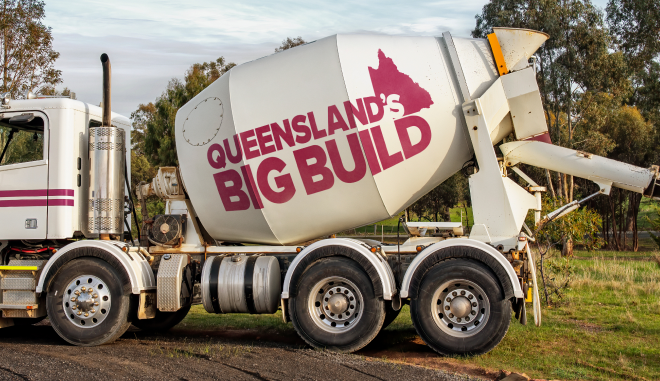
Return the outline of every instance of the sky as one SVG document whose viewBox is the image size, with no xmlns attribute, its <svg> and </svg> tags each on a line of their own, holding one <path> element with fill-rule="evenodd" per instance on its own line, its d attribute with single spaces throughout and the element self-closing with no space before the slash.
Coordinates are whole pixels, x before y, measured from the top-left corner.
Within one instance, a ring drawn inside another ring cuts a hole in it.
<svg viewBox="0 0 660 381">
<path fill-rule="evenodd" d="M 153 102 L 165 89 L 170 79 L 182 77 L 191 64 L 212 61 L 223 55 L 229 62 L 239 64 L 272 54 L 285 38 L 301 36 L 307 42 L 338 33 L 368 33 L 415 36 L 438 36 L 449 30 L 453 35 L 468 37 L 475 24 L 475 17 L 488 1 L 484 0 L 466 0 L 404 1 L 398 0 L 356 1 L 334 0 L 330 1 L 258 0 L 190 0 L 186 1 L 152 0 L 118 0 L 108 1 L 86 0 L 46 0 L 46 17 L 43 23 L 52 28 L 54 50 L 61 54 L 54 67 L 62 71 L 63 83 L 57 88 L 67 87 L 76 93 L 77 99 L 92 104 L 98 104 L 101 100 L 102 70 L 99 57 L 103 52 L 108 54 L 112 64 L 112 110 L 128 117 L 142 103 Z M 596 6 L 603 8 L 608 0 L 592 0 Z"/>
</svg>

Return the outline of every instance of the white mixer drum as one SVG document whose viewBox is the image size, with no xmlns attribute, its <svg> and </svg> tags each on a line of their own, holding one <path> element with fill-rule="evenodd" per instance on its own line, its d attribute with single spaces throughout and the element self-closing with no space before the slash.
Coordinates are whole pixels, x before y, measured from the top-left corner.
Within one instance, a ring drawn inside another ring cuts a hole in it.
<svg viewBox="0 0 660 381">
<path fill-rule="evenodd" d="M 460 107 L 461 100 L 445 40 L 433 37 L 399 37 L 364 35 L 335 35 L 235 67 L 179 110 L 176 120 L 176 140 L 182 178 L 197 214 L 212 237 L 219 240 L 273 244 L 292 244 L 381 220 L 398 213 L 456 172 L 472 155 Z M 455 39 L 454 41 L 472 97 L 480 96 L 498 76 L 487 40 Z"/>
</svg>

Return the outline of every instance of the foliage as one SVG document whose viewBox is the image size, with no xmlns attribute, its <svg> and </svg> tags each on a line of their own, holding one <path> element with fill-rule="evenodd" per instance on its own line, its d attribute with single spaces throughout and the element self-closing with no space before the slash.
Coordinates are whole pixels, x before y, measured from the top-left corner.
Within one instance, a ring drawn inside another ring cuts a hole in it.
<svg viewBox="0 0 660 381">
<path fill-rule="evenodd" d="M 174 78 L 168 83 L 168 87 L 156 101 L 139 105 L 138 109 L 130 115 L 133 122 L 133 149 L 139 156 L 144 155 L 150 164 L 154 166 L 178 166 L 174 133 L 176 113 L 179 109 L 217 79 L 229 71 L 236 64 L 226 61 L 223 56 L 214 61 L 194 64 L 186 72 L 183 79 Z M 301 37 L 285 39 L 280 47 L 276 48 L 276 52 L 282 51 L 306 43 Z"/>
<path fill-rule="evenodd" d="M 15 132 L 0 165 L 4 165 L 27 162 L 43 159 L 43 133 L 36 133 L 23 130 Z M 4 149 L 9 137 L 11 129 L 4 127 L 0 127 L 0 153 Z"/>
<path fill-rule="evenodd" d="M 292 39 L 292 38 L 288 37 L 284 40 L 282 42 L 281 46 L 275 49 L 275 52 L 279 52 L 298 46 L 302 45 L 306 43 L 302 38 L 302 37 L 298 36 L 298 37 Z"/>
<path fill-rule="evenodd" d="M 612 41 L 604 22 L 601 12 L 587 0 L 494 0 L 484 6 L 482 13 L 476 16 L 477 21 L 476 26 L 472 33 L 473 37 L 484 37 L 491 32 L 493 26 L 503 26 L 534 29 L 548 33 L 550 37 L 535 54 L 539 57 L 537 77 L 550 134 L 554 143 L 574 149 L 574 135 L 581 133 L 580 129 L 587 129 L 582 135 L 589 135 L 590 126 L 584 123 L 578 123 L 582 118 L 583 110 L 591 104 L 582 99 L 587 94 L 597 92 L 606 92 L 621 97 L 629 88 L 625 67 L 626 63 L 622 54 L 610 51 Z M 546 183 L 552 194 L 556 188 L 559 196 L 571 202 L 574 196 L 574 182 L 571 176 L 557 174 L 555 187 L 552 182 L 550 174 L 546 173 L 546 177 L 537 179 Z M 588 137 L 593 141 L 604 138 L 596 134 Z"/>
<path fill-rule="evenodd" d="M 606 8 L 607 14 L 607 20 L 618 47 L 627 57 L 632 67 L 637 69 L 649 65 L 660 54 L 660 0 L 610 0 Z"/>
<path fill-rule="evenodd" d="M 137 110 L 131 114 L 135 131 L 134 138 L 136 151 L 140 154 L 144 154 L 149 162 L 155 166 L 178 166 L 174 134 L 175 120 L 178 109 L 184 105 L 217 79 L 232 68 L 235 64 L 226 62 L 223 56 L 214 61 L 195 64 L 185 73 L 183 81 L 175 78 L 170 81 L 167 88 L 163 93 L 154 103 L 140 104 Z"/>
<path fill-rule="evenodd" d="M 594 250 L 601 247 L 603 243 L 602 239 L 598 234 L 600 225 L 602 221 L 600 215 L 595 211 L 586 207 L 582 207 L 566 215 L 556 219 L 542 226 L 535 236 L 538 242 L 546 242 L 550 245 L 555 246 L 561 246 L 564 242 L 569 241 L 582 245 L 588 250 Z M 555 202 L 558 201 L 560 206 L 563 200 L 554 200 L 549 197 L 544 196 L 542 200 L 542 214 L 545 214 L 556 209 Z M 534 226 L 533 215 L 530 211 L 527 221 L 528 226 Z"/>
<path fill-rule="evenodd" d="M 44 86 L 53 87 L 61 82 L 61 71 L 54 68 L 54 63 L 60 54 L 52 49 L 52 41 L 51 28 L 43 25 L 42 21 L 45 17 L 44 2 L 37 0 L 3 0 L 0 9 L 0 56 L 1 82 L 0 91 L 10 93 L 12 98 L 16 98 L 29 90 Z"/>
<path fill-rule="evenodd" d="M 39 95 L 57 96 L 68 97 L 71 99 L 76 100 L 76 94 L 67 87 L 65 87 L 62 91 L 58 91 L 55 87 L 51 86 L 45 86 L 39 91 Z"/>
<path fill-rule="evenodd" d="M 450 208 L 452 208 L 462 201 L 469 198 L 467 180 L 460 171 L 451 177 L 422 197 L 410 207 L 410 211 L 416 214 L 419 220 L 426 219 L 430 221 L 450 221 Z"/>
</svg>

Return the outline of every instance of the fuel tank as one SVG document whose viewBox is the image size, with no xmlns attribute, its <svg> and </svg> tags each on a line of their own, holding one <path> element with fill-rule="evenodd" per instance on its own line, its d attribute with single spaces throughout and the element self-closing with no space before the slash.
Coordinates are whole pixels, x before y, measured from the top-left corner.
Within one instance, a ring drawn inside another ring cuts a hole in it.
<svg viewBox="0 0 660 381">
<path fill-rule="evenodd" d="M 293 244 L 388 218 L 395 215 L 458 171 L 473 155 L 461 109 L 463 102 L 447 44 L 455 46 L 470 97 L 479 97 L 499 76 L 488 41 L 480 39 L 429 37 L 398 37 L 375 35 L 335 35 L 234 67 L 178 111 L 175 131 L 180 170 L 185 188 L 205 229 L 217 240 L 271 244 Z M 498 129 L 499 136 L 511 130 L 510 125 Z"/>
</svg>

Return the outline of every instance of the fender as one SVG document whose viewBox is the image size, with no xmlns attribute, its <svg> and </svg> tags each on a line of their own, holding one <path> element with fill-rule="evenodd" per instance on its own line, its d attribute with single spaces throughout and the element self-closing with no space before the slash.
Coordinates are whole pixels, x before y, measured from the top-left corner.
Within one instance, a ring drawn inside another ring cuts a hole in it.
<svg viewBox="0 0 660 381">
<path fill-rule="evenodd" d="M 44 290 L 44 286 L 53 274 L 49 274 L 52 266 L 56 263 L 60 262 L 60 266 L 72 259 L 72 250 L 82 248 L 94 248 L 101 249 L 118 260 L 130 279 L 133 294 L 138 294 L 144 290 L 156 289 L 156 283 L 153 271 L 144 257 L 137 252 L 126 252 L 122 251 L 122 247 L 128 247 L 124 243 L 116 241 L 82 240 L 70 244 L 62 248 L 52 257 L 48 260 L 41 273 L 35 293 L 42 293 Z"/>
<path fill-rule="evenodd" d="M 333 238 L 316 242 L 302 250 L 295 258 L 289 267 L 286 274 L 282 288 L 281 299 L 289 299 L 290 295 L 290 284 L 294 275 L 299 276 L 306 267 L 305 265 L 299 267 L 300 263 L 317 249 L 323 248 L 329 246 L 342 246 L 352 250 L 357 255 L 367 261 L 372 267 L 380 281 L 380 285 L 382 289 L 382 295 L 384 300 L 392 300 L 392 296 L 396 294 L 396 285 L 393 273 L 386 261 L 381 255 L 371 252 L 369 246 L 362 242 L 353 239 Z M 373 280 L 373 276 L 367 268 L 365 270 Z M 379 284 L 375 284 L 377 289 Z"/>
<path fill-rule="evenodd" d="M 517 298 L 524 298 L 523 293 L 516 273 L 512 266 L 501 253 L 489 245 L 479 241 L 468 239 L 453 239 L 439 242 L 428 247 L 415 257 L 406 272 L 403 279 L 401 289 L 401 298 L 416 297 L 416 290 L 410 290 L 411 284 L 418 270 L 422 270 L 420 266 L 429 256 L 438 251 L 443 249 L 455 247 L 467 247 L 477 249 L 482 253 L 482 258 L 468 257 L 477 260 L 479 260 L 490 267 L 497 276 L 502 284 L 507 298 L 513 296 Z M 500 266 L 500 268 L 492 268 L 496 266 Z M 510 284 L 504 284 L 507 280 Z"/>
</svg>

